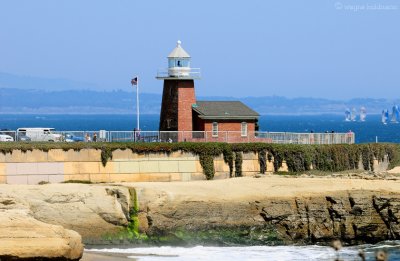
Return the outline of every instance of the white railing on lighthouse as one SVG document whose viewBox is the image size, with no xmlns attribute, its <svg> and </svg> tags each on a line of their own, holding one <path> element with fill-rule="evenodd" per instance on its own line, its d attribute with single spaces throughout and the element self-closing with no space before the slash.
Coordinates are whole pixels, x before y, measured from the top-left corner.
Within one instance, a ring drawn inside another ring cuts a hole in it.
<svg viewBox="0 0 400 261">
<path fill-rule="evenodd" d="M 188 75 L 181 75 L 171 76 L 169 73 L 169 69 L 167 68 L 158 69 L 156 78 L 161 79 L 167 78 L 172 79 L 176 78 L 177 79 L 183 79 L 187 78 L 194 79 L 200 79 L 201 77 L 201 72 L 200 68 L 193 68 L 185 67 L 186 70 L 189 70 L 184 72 L 188 73 Z"/>
</svg>

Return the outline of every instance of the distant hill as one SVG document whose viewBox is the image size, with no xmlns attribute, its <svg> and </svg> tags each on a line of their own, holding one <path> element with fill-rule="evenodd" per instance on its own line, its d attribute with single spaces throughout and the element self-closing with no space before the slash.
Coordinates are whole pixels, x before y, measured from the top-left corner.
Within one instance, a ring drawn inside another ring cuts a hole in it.
<svg viewBox="0 0 400 261">
<path fill-rule="evenodd" d="M 132 92 L 120 91 L 106 91 L 77 90 L 57 91 L 28 90 L 14 89 L 8 89 L 2 88 L 0 91 L 0 113 L 33 113 L 50 114 L 54 113 L 71 114 L 81 114 L 86 113 L 100 114 L 131 113 L 136 110 L 136 94 Z M 160 112 L 161 95 L 149 94 L 144 93 L 140 95 L 140 108 L 144 114 L 156 114 Z"/>
<path fill-rule="evenodd" d="M 136 94 L 133 92 L 121 91 L 123 90 L 109 91 L 79 90 L 48 91 L 31 89 L 9 88 L 0 88 L 0 114 L 25 113 L 50 114 L 130 114 L 136 112 Z M 382 109 L 386 108 L 390 109 L 393 104 L 400 104 L 400 100 L 395 100 L 391 101 L 384 99 L 354 99 L 345 101 L 311 98 L 296 98 L 292 99 L 278 96 L 267 96 L 265 97 L 246 97 L 242 98 L 224 97 L 197 97 L 198 100 L 240 100 L 261 114 L 272 114 L 276 115 L 281 114 L 291 115 L 302 114 L 343 114 L 346 108 L 356 108 L 358 111 L 361 106 L 366 107 L 367 113 L 372 114 L 381 113 Z M 140 96 L 140 109 L 142 114 L 158 114 L 160 111 L 161 99 L 161 94 L 152 94 L 142 93 Z"/>
<path fill-rule="evenodd" d="M 98 86 L 90 83 L 79 82 L 63 79 L 51 79 L 32 76 L 23 76 L 0 72 L 0 114 L 11 113 L 63 114 L 67 113 L 74 114 L 130 114 L 136 112 L 136 94 L 132 91 L 99 91 Z M 335 100 L 311 98 L 288 98 L 277 96 L 266 96 L 264 97 L 245 97 L 241 98 L 227 97 L 197 97 L 198 100 L 240 100 L 261 114 L 284 114 L 288 115 L 305 114 L 343 114 L 346 108 L 355 108 L 359 110 L 361 106 L 366 107 L 367 113 L 372 114 L 381 113 L 382 109 L 386 108 L 390 109 L 393 104 L 400 104 L 400 100 L 370 99 Z M 142 114 L 156 114 L 160 113 L 161 94 L 140 93 L 140 109 Z"/>
</svg>

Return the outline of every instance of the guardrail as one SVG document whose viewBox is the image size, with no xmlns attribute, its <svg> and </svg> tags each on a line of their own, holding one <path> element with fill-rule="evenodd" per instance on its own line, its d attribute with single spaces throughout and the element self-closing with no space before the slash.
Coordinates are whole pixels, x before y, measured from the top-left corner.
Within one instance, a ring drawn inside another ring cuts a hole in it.
<svg viewBox="0 0 400 261">
<path fill-rule="evenodd" d="M 24 133 L 13 131 L 0 131 L 0 141 L 39 141 L 62 142 L 95 142 L 99 141 L 106 142 L 196 142 L 217 142 L 238 143 L 261 142 L 268 143 L 291 144 L 351 144 L 355 143 L 355 135 L 353 132 L 345 133 L 302 133 L 280 132 L 249 132 L 245 135 L 239 131 L 220 131 L 216 132 L 208 131 L 111 131 L 102 130 L 98 131 L 57 131 L 46 133 L 42 133 L 38 132 Z M 8 136 L 12 138 L 7 140 L 3 136 Z"/>
<path fill-rule="evenodd" d="M 168 78 L 173 78 L 182 79 L 187 78 L 196 79 L 200 79 L 201 77 L 201 70 L 200 68 L 196 68 L 182 67 L 182 68 L 184 71 L 184 73 L 180 74 L 177 72 L 173 75 L 175 76 L 171 76 L 170 71 L 171 69 L 165 68 L 159 69 L 157 72 L 157 76 L 155 77 L 159 79 Z M 175 67 L 178 68 L 180 67 Z"/>
</svg>

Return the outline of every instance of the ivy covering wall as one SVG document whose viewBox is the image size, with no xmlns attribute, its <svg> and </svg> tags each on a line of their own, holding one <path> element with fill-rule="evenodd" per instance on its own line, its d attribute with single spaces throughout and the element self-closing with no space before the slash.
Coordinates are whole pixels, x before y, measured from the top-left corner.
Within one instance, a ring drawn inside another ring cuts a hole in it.
<svg viewBox="0 0 400 261">
<path fill-rule="evenodd" d="M 141 154 L 152 153 L 170 153 L 176 151 L 188 152 L 198 155 L 205 175 L 207 179 L 213 179 L 215 171 L 213 162 L 215 157 L 222 155 L 230 170 L 230 177 L 239 176 L 243 175 L 241 167 L 243 159 L 243 153 L 257 153 L 260 165 L 260 172 L 264 173 L 267 171 L 278 171 L 284 161 L 285 161 L 290 172 L 302 172 L 310 170 L 311 166 L 316 170 L 327 171 L 340 171 L 357 169 L 361 163 L 365 170 L 373 170 L 373 163 L 374 159 L 382 161 L 387 157 L 391 167 L 400 165 L 400 144 L 384 143 L 358 144 L 314 145 L 275 144 L 257 143 L 242 143 L 238 144 L 218 143 L 191 143 L 187 142 L 175 143 L 85 143 L 27 143 L 17 142 L 15 143 L 0 143 L 0 153 L 10 153 L 14 150 L 28 151 L 36 149 L 46 151 L 53 149 L 61 149 L 65 151 L 72 150 L 78 151 L 82 149 L 96 149 L 101 150 L 101 160 L 104 166 L 112 157 L 112 151 L 119 149 L 124 150 L 128 149 L 135 153 Z M 274 170 L 267 170 L 267 161 L 273 162 Z"/>
</svg>

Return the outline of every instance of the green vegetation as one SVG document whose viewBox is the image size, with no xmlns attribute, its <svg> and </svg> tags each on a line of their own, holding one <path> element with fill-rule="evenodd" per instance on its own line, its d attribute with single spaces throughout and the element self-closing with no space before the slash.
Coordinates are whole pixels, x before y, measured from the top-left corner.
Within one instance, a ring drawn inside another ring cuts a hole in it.
<svg viewBox="0 0 400 261">
<path fill-rule="evenodd" d="M 170 233 L 166 235 L 154 235 L 148 238 L 147 243 L 151 244 L 164 245 L 166 244 L 171 245 L 216 245 L 223 246 L 246 245 L 276 245 L 284 243 L 276 230 L 276 228 L 270 225 L 264 225 L 266 226 L 254 227 L 248 227 L 244 226 L 240 227 L 214 228 L 210 228 L 201 230 L 189 230 L 181 229 Z"/>
<path fill-rule="evenodd" d="M 241 177 L 242 175 L 242 169 L 243 157 L 243 153 L 239 151 L 236 151 L 235 154 L 235 177 Z"/>
<path fill-rule="evenodd" d="M 215 172 L 213 159 L 218 156 L 223 155 L 224 161 L 228 164 L 230 171 L 230 176 L 242 176 L 242 169 L 243 153 L 253 152 L 258 154 L 261 173 L 265 173 L 266 169 L 267 161 L 273 161 L 274 169 L 275 173 L 282 167 L 282 163 L 286 161 L 289 172 L 298 173 L 311 170 L 311 165 L 314 170 L 327 171 L 341 171 L 357 169 L 361 163 L 364 169 L 373 171 L 373 160 L 376 159 L 383 161 L 386 155 L 391 167 L 400 165 L 400 145 L 388 143 L 358 144 L 312 145 L 279 144 L 257 143 L 242 143 L 238 144 L 216 143 L 192 143 L 188 142 L 172 143 L 104 143 L 100 142 L 92 143 L 36 143 L 16 142 L 14 143 L 0 143 L 0 153 L 10 153 L 14 150 L 20 150 L 24 152 L 36 149 L 46 151 L 53 149 L 61 149 L 65 151 L 72 150 L 78 151 L 82 149 L 96 149 L 101 151 L 101 160 L 104 166 L 107 164 L 108 160 L 112 159 L 112 152 L 117 149 L 126 150 L 128 149 L 135 153 L 141 154 L 154 153 L 171 153 L 176 151 L 189 152 L 199 156 L 200 162 L 203 168 L 203 172 L 207 179 L 213 179 Z"/>
<path fill-rule="evenodd" d="M 240 227 L 212 228 L 197 230 L 190 230 L 182 228 L 172 231 L 166 233 L 149 235 L 143 233 L 141 234 L 136 234 L 125 228 L 116 234 L 105 234 L 102 239 L 111 242 L 122 243 L 146 246 L 159 245 L 186 246 L 200 245 L 219 246 L 250 245 L 282 245 L 284 242 L 274 226 L 269 224 L 261 226 L 257 227 L 238 226 Z"/>
<path fill-rule="evenodd" d="M 230 172 L 230 177 L 233 177 L 233 170 L 234 154 L 232 150 L 231 146 L 225 146 L 224 150 L 223 151 L 223 155 L 224 161 L 227 165 L 228 164 Z"/>
<path fill-rule="evenodd" d="M 92 184 L 92 182 L 88 180 L 69 180 L 61 182 L 64 183 L 70 183 L 85 184 Z"/>
<path fill-rule="evenodd" d="M 136 190 L 130 186 L 129 191 L 130 197 L 129 222 L 127 226 L 120 229 L 120 231 L 114 234 L 107 234 L 103 235 L 103 239 L 112 242 L 124 243 L 147 244 L 151 244 L 152 240 L 144 233 L 140 233 L 139 228 L 139 220 L 138 215 L 140 210 L 139 208 L 139 204 Z"/>
<path fill-rule="evenodd" d="M 129 236 L 129 238 L 139 238 L 140 235 L 139 230 L 139 218 L 138 220 L 139 207 L 136 190 L 133 188 L 129 188 L 129 190 L 131 201 L 131 207 L 129 213 L 130 221 L 128 226 L 127 227 L 127 232 Z"/>
<path fill-rule="evenodd" d="M 207 180 L 212 180 L 214 176 L 215 172 L 214 165 L 214 158 L 213 156 L 208 154 L 203 153 L 199 155 L 199 157 L 200 163 L 203 169 L 203 172 L 206 177 Z"/>
<path fill-rule="evenodd" d="M 267 170 L 267 152 L 264 150 L 260 150 L 262 151 L 259 151 L 258 155 L 258 159 L 260 166 L 260 173 L 265 174 L 265 173 Z"/>
</svg>

